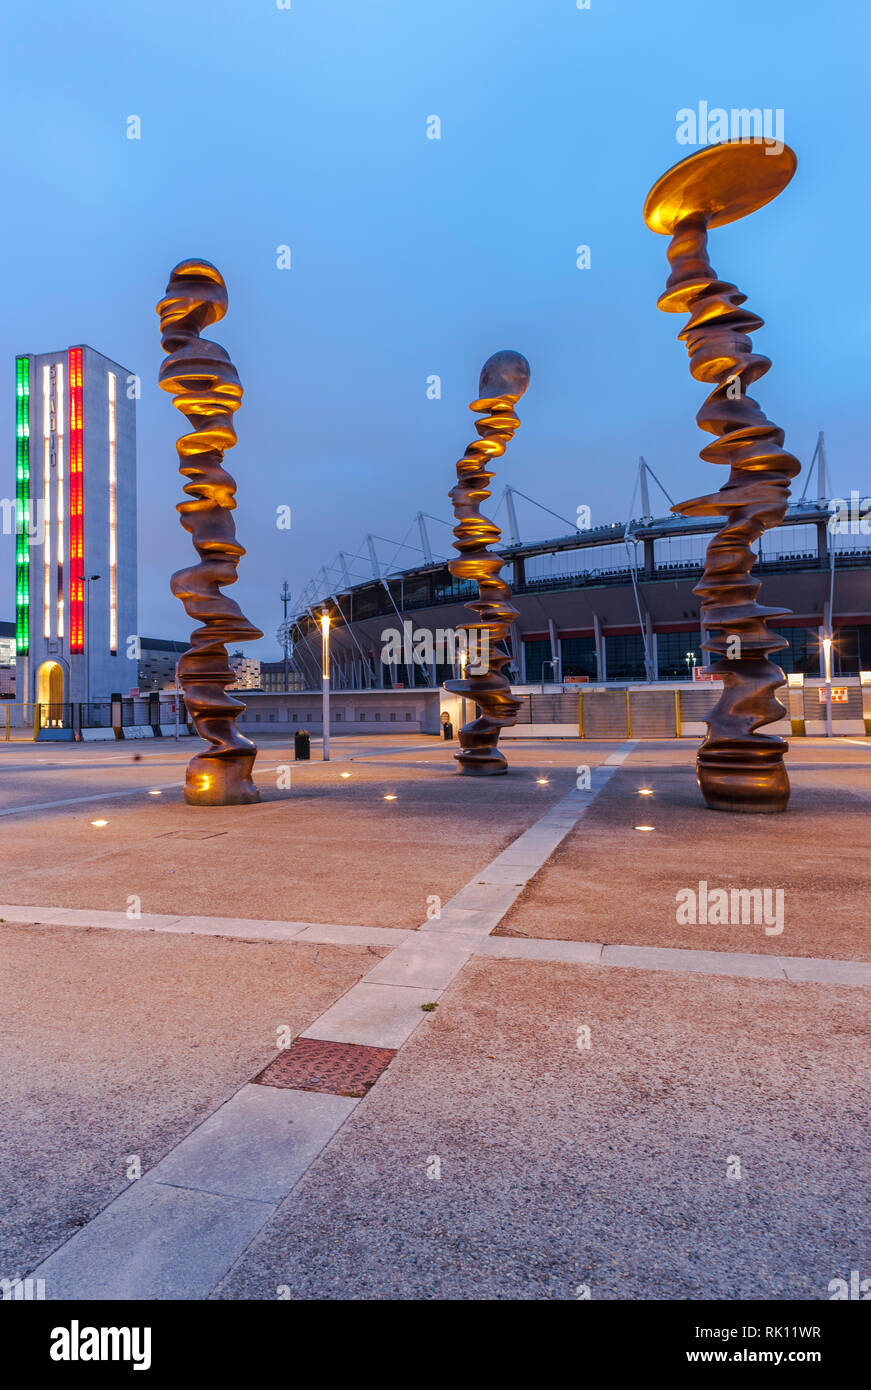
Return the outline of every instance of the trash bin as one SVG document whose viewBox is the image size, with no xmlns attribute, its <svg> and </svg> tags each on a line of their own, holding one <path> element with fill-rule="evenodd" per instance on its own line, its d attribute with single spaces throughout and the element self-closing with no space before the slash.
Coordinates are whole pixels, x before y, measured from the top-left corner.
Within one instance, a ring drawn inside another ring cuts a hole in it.
<svg viewBox="0 0 871 1390">
<path fill-rule="evenodd" d="M 294 746 L 295 760 L 310 760 L 310 737 L 308 732 L 304 730 L 300 730 L 295 733 L 294 740 Z"/>
<path fill-rule="evenodd" d="M 453 727 L 449 719 L 443 722 L 443 736 L 445 740 L 451 740 L 453 737 Z"/>
</svg>

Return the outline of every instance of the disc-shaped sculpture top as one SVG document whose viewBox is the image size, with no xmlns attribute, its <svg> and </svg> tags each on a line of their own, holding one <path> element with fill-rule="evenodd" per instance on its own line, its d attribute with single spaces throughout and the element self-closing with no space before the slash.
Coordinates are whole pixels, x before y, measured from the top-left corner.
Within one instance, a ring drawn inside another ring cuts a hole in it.
<svg viewBox="0 0 871 1390">
<path fill-rule="evenodd" d="M 760 208 L 775 198 L 791 180 L 798 164 L 795 153 L 786 145 L 779 151 L 762 141 L 731 141 L 704 147 L 675 165 L 659 178 L 647 196 L 644 207 L 644 219 L 649 229 L 661 234 L 671 234 L 679 223 L 691 215 L 703 215 L 709 227 L 717 227 L 738 219 Z"/>
</svg>

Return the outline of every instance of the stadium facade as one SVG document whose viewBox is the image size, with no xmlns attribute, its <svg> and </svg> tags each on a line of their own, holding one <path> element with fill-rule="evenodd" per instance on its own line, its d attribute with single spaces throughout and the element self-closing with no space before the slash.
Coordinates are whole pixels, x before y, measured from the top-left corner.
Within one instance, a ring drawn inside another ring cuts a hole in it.
<svg viewBox="0 0 871 1390">
<path fill-rule="evenodd" d="M 705 544 L 723 522 L 668 516 L 611 524 L 538 541 L 500 546 L 518 615 L 511 629 L 509 675 L 515 685 L 688 680 L 704 662 L 698 600 L 692 591 L 702 573 Z M 409 639 L 400 661 L 383 661 L 388 635 L 397 630 L 412 637 L 455 631 L 474 618 L 464 603 L 477 595 L 475 583 L 453 578 L 445 563 L 432 560 L 385 574 L 367 537 L 373 577 L 354 584 L 334 584 L 323 569 L 319 585 L 309 585 L 293 617 L 293 670 L 309 689 L 320 686 L 321 611 L 331 614 L 331 673 L 334 689 L 435 687 L 457 673 L 454 664 L 416 659 Z M 790 615 L 771 625 L 789 644 L 774 656 L 787 674 L 823 675 L 822 636 L 831 627 L 833 638 L 833 674 L 847 676 L 871 669 L 871 538 L 859 523 L 831 528 L 836 503 L 820 499 L 791 505 L 783 524 L 764 535 L 753 573 L 763 581 L 762 603 L 791 610 Z M 350 577 L 345 557 L 340 558 L 343 578 Z"/>
</svg>

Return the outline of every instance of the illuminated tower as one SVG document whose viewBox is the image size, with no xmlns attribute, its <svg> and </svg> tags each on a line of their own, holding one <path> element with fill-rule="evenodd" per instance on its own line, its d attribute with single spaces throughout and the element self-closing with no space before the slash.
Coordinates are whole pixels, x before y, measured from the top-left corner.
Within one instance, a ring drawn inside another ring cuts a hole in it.
<svg viewBox="0 0 871 1390">
<path fill-rule="evenodd" d="M 18 699 L 53 706 L 57 722 L 69 724 L 62 707 L 77 702 L 106 700 L 113 692 L 127 693 L 137 682 L 137 596 L 137 537 L 135 404 L 137 378 L 87 345 L 51 353 L 21 355 L 16 358 L 16 631 Z"/>
</svg>

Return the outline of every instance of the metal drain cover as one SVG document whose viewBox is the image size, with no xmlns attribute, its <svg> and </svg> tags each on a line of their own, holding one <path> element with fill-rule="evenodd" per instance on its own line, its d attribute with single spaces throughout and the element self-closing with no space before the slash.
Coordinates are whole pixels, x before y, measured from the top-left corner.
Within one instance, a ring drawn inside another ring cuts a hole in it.
<svg viewBox="0 0 871 1390">
<path fill-rule="evenodd" d="M 377 1080 L 396 1054 L 396 1050 L 376 1047 L 306 1038 L 298 1038 L 253 1079 L 256 1084 L 350 1096 L 364 1096 Z"/>
</svg>

